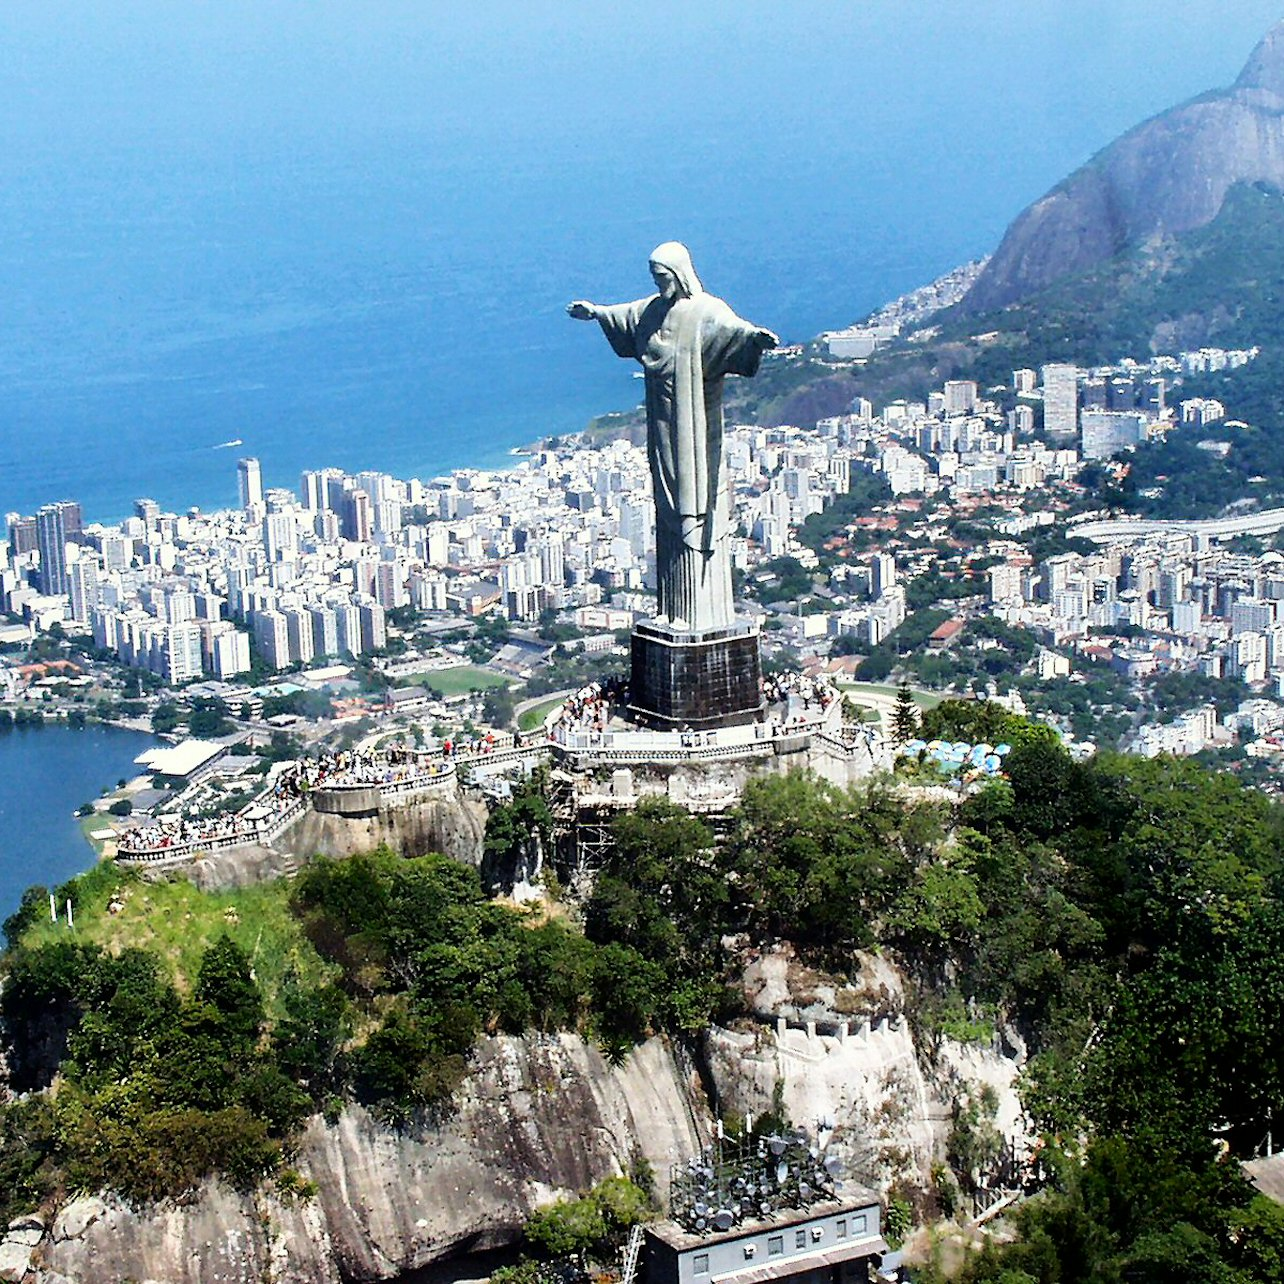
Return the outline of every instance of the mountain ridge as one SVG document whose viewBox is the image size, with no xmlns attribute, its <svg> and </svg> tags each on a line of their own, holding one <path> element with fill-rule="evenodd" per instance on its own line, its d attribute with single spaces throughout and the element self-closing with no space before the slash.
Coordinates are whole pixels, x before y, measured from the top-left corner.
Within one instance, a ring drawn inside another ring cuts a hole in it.
<svg viewBox="0 0 1284 1284">
<path fill-rule="evenodd" d="M 1045 289 L 1064 278 L 1079 275 L 1152 238 L 1179 235 L 1207 225 L 1217 216 L 1230 190 L 1238 183 L 1265 183 L 1284 189 L 1284 20 L 1271 29 L 1253 51 L 1236 81 L 1227 89 L 1208 91 L 1134 126 L 1019 214 L 961 306 L 969 314 L 996 311 Z"/>
</svg>

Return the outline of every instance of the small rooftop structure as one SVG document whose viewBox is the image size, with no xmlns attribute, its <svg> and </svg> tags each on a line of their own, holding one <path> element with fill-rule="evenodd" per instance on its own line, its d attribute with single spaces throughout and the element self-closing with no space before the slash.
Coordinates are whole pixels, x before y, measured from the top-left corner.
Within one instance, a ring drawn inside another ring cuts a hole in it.
<svg viewBox="0 0 1284 1284">
<path fill-rule="evenodd" d="M 299 675 L 302 680 L 310 686 L 318 687 L 344 681 L 351 678 L 352 672 L 351 666 L 340 664 L 305 671 Z"/>
<path fill-rule="evenodd" d="M 869 1280 L 871 1269 L 879 1267 L 887 1246 L 880 1233 L 881 1204 L 874 1191 L 837 1181 L 842 1165 L 836 1157 L 826 1155 L 804 1133 L 784 1132 L 767 1137 L 724 1140 L 672 1172 L 670 1191 L 671 1219 L 646 1228 L 646 1284 L 762 1284 L 783 1279 L 804 1284 L 852 1284 Z"/>
<path fill-rule="evenodd" d="M 647 1227 L 644 1284 L 763 1284 L 784 1279 L 802 1284 L 855 1284 L 869 1280 L 888 1249 L 880 1230 L 880 1204 L 875 1193 L 854 1186 L 831 1200 L 800 1209 L 782 1210 L 770 1216 L 740 1222 L 726 1231 L 692 1232 L 670 1220 Z"/>
<path fill-rule="evenodd" d="M 966 622 L 958 618 L 951 618 L 938 626 L 931 634 L 928 639 L 929 647 L 935 646 L 942 647 L 947 645 L 954 641 L 963 630 Z"/>
<path fill-rule="evenodd" d="M 155 774 L 184 779 L 189 781 L 211 768 L 216 761 L 228 752 L 228 746 L 219 743 L 195 739 L 188 739 L 175 746 L 149 749 L 136 757 L 134 761 Z"/>
</svg>

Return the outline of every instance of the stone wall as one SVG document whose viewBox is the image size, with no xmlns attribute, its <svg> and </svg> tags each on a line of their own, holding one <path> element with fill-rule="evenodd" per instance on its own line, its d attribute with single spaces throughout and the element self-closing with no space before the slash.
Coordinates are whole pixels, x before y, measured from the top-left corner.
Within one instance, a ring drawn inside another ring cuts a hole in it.
<svg viewBox="0 0 1284 1284">
<path fill-rule="evenodd" d="M 882 1190 L 899 1177 L 927 1184 L 933 1159 L 942 1155 L 957 1096 L 988 1083 L 999 1101 L 995 1125 L 1019 1146 L 1030 1142 L 1014 1085 L 1024 1060 L 1023 1050 L 1000 1051 L 994 1044 L 960 1044 L 943 1039 L 930 1060 L 924 1056 L 904 1015 L 903 978 L 884 956 L 863 955 L 861 973 L 849 984 L 801 966 L 787 945 L 764 953 L 745 970 L 742 987 L 751 1016 L 733 1028 L 712 1027 L 705 1036 L 704 1054 L 721 1111 L 755 1117 L 770 1110 L 778 1098 L 790 1120 L 814 1133 L 825 1123 L 821 1138 L 855 1178 Z"/>
</svg>

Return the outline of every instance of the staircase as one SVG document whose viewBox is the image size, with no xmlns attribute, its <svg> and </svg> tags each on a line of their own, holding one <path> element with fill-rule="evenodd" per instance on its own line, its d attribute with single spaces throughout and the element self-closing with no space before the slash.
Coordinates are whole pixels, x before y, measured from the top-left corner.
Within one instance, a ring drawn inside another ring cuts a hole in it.
<svg viewBox="0 0 1284 1284">
<path fill-rule="evenodd" d="M 638 1223 L 630 1228 L 629 1236 L 624 1251 L 621 1284 L 634 1284 L 644 1235 L 643 1227 Z"/>
</svg>

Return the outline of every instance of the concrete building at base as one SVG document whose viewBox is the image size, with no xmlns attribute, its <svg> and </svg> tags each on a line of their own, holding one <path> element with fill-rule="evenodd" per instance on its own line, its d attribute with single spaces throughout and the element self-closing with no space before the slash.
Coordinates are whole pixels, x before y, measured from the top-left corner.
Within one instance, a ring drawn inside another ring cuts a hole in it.
<svg viewBox="0 0 1284 1284">
<path fill-rule="evenodd" d="M 695 1233 L 670 1220 L 646 1228 L 643 1284 L 766 1284 L 770 1281 L 789 1281 L 801 1284 L 863 1284 L 872 1279 L 888 1248 L 880 1229 L 880 1204 L 873 1192 L 854 1188 L 834 1200 L 740 1224 L 724 1232 Z"/>
</svg>

